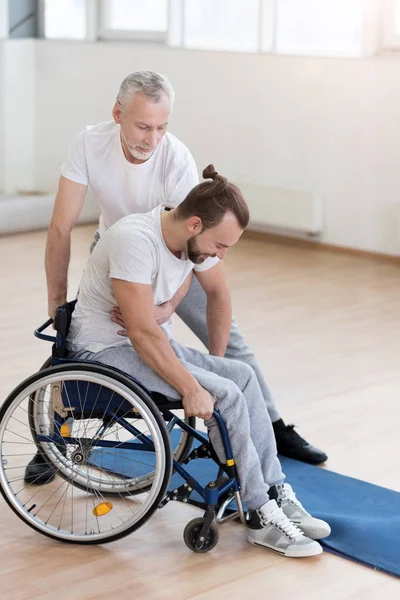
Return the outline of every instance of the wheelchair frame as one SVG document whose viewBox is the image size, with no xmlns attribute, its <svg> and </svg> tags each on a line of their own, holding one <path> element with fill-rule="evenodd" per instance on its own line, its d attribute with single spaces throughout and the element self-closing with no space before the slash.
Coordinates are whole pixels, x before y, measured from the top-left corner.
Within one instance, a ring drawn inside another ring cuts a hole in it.
<svg viewBox="0 0 400 600">
<path fill-rule="evenodd" d="M 238 517 L 245 524 L 245 517 L 240 495 L 240 489 L 236 467 L 226 426 L 219 412 L 215 409 L 212 413 L 218 424 L 225 449 L 226 463 L 224 466 L 217 460 L 219 471 L 216 479 L 204 487 L 174 458 L 171 466 L 186 482 L 179 487 L 169 490 L 157 506 L 161 508 L 171 501 L 179 501 L 196 505 L 205 510 L 203 517 L 194 519 L 187 524 L 184 533 L 184 540 L 188 547 L 195 552 L 207 552 L 215 546 L 218 540 L 218 533 L 213 522 L 221 523 Z M 34 334 L 38 339 L 53 342 L 52 367 L 67 365 L 71 368 L 87 365 L 97 366 L 115 373 L 118 381 L 122 377 L 129 380 L 142 389 L 154 405 L 154 409 L 159 411 L 167 423 L 170 432 L 176 425 L 191 437 L 197 439 L 201 445 L 193 450 L 183 461 L 184 464 L 197 457 L 211 458 L 214 454 L 207 436 L 203 434 L 170 411 L 183 408 L 181 401 L 171 401 L 161 394 L 153 393 L 145 388 L 140 382 L 118 369 L 95 362 L 69 359 L 67 355 L 66 340 L 73 310 L 75 306 L 76 300 L 63 306 L 58 309 L 54 320 L 55 336 L 42 333 L 53 323 L 53 319 L 49 319 L 35 330 Z M 42 444 L 76 445 L 79 439 L 66 435 L 60 435 L 64 420 L 59 414 L 54 413 L 57 427 L 51 436 L 36 431 L 34 440 L 40 444 L 39 448 L 42 452 Z M 134 435 L 140 434 L 140 450 L 153 452 L 155 448 L 153 440 L 128 423 L 125 418 L 124 428 Z M 95 443 L 95 448 L 106 448 L 115 443 L 100 438 Z M 139 443 L 123 441 L 123 449 L 134 450 L 139 448 Z M 226 515 L 226 510 L 235 498 L 239 510 Z M 198 502 L 189 498 L 193 492 L 197 492 L 204 502 Z M 112 418 L 117 422 L 120 417 L 115 413 Z"/>
</svg>

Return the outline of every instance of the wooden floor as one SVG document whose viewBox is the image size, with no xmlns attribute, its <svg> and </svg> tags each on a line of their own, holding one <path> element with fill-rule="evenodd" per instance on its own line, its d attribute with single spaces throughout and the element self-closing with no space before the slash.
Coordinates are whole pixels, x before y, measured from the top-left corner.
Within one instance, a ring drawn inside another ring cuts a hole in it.
<svg viewBox="0 0 400 600">
<path fill-rule="evenodd" d="M 328 468 L 400 491 L 399 444 L 400 396 L 400 269 L 397 265 L 315 250 L 294 248 L 245 239 L 227 255 L 226 266 L 233 293 L 235 315 L 261 363 L 284 419 L 299 425 L 302 435 L 329 453 Z M 172 503 L 158 513 L 134 535 L 104 547 L 76 547 L 50 541 L 23 524 L 0 500 L 0 600 L 43 600 L 116 599 L 181 600 L 191 598 L 198 600 L 235 599 L 355 600 L 392 599 L 400 597 L 399 580 L 329 554 L 302 560 L 288 559 L 246 544 L 244 527 L 233 522 L 220 527 L 220 541 L 215 551 L 205 555 L 192 554 L 183 543 L 182 532 L 186 523 L 200 512 L 193 507 Z M 1 403 L 14 386 L 39 367 L 49 354 L 49 345 L 34 338 L 31 331 L 47 318 L 43 258 L 45 233 L 38 232 L 0 239 L 0 372 Z M 74 231 L 70 280 L 71 298 L 76 290 L 88 253 L 93 227 L 85 226 Z M 180 322 L 176 324 L 176 337 L 182 341 L 202 347 Z"/>
</svg>

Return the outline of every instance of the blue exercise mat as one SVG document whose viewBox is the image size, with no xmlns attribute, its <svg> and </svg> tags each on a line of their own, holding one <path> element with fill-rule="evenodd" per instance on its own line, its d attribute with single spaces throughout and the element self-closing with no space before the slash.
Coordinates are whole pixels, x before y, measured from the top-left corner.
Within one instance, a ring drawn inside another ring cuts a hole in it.
<svg viewBox="0 0 400 600">
<path fill-rule="evenodd" d="M 280 457 L 285 474 L 300 500 L 311 514 L 328 522 L 332 530 L 331 535 L 321 542 L 329 551 L 387 573 L 400 577 L 400 493 L 362 481 L 284 457 Z M 155 464 L 154 457 L 151 453 L 135 451 L 135 459 L 146 463 L 132 462 L 131 450 L 114 450 L 118 453 L 117 457 L 104 453 L 99 449 L 93 453 L 92 459 L 94 464 L 112 472 L 129 477 L 136 477 L 149 472 L 149 466 Z M 203 486 L 216 478 L 218 469 L 214 461 L 209 459 L 196 459 L 183 466 Z M 172 477 L 169 489 L 173 489 L 183 484 L 183 479 L 176 473 Z M 192 493 L 191 500 L 203 501 L 201 496 L 196 493 Z M 173 441 L 177 433 L 173 432 Z M 199 444 L 196 440 L 193 447 Z"/>
</svg>

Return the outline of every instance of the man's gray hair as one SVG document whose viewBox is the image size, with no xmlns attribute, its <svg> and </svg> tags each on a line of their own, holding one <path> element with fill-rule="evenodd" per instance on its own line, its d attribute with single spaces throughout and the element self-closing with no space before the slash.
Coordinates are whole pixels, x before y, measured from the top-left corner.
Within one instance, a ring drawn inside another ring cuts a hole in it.
<svg viewBox="0 0 400 600">
<path fill-rule="evenodd" d="M 168 96 L 172 107 L 175 95 L 172 85 L 166 77 L 154 71 L 142 70 L 130 74 L 125 78 L 121 85 L 117 98 L 117 102 L 123 107 L 127 106 L 131 101 L 135 93 L 141 93 L 146 97 L 150 99 L 155 103 L 159 102 L 164 94 Z"/>
</svg>

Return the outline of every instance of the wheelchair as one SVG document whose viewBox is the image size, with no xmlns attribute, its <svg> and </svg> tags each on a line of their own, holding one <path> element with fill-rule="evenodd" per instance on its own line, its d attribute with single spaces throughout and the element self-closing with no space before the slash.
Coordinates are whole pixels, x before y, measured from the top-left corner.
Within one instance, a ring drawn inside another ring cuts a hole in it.
<svg viewBox="0 0 400 600">
<path fill-rule="evenodd" d="M 213 410 L 225 446 L 226 463 L 221 463 L 211 447 L 208 437 L 195 429 L 196 419 L 184 416 L 181 401 L 172 401 L 161 394 L 149 391 L 138 381 L 117 369 L 99 363 L 67 358 L 66 338 L 76 300 L 59 307 L 54 322 L 55 336 L 42 333 L 54 323 L 51 318 L 34 331 L 36 337 L 53 343 L 51 357 L 38 372 L 29 377 L 13 390 L 2 406 L 0 412 L 0 490 L 8 505 L 24 522 L 37 531 L 53 539 L 80 544 L 100 544 L 115 541 L 133 532 L 146 523 L 156 510 L 172 500 L 195 504 L 204 510 L 203 516 L 189 521 L 182 535 L 187 546 L 194 552 L 207 552 L 217 545 L 219 534 L 215 524 L 238 518 L 244 523 L 245 519 L 237 473 L 226 426 L 218 411 Z M 186 465 L 195 458 L 211 458 L 217 463 L 218 471 L 216 478 L 204 487 L 188 472 Z M 38 485 L 24 480 L 25 467 L 38 450 L 50 472 L 57 475 L 46 485 Z M 178 473 L 183 481 L 182 485 L 169 489 L 172 473 Z M 235 499 L 237 510 L 229 506 Z"/>
</svg>

